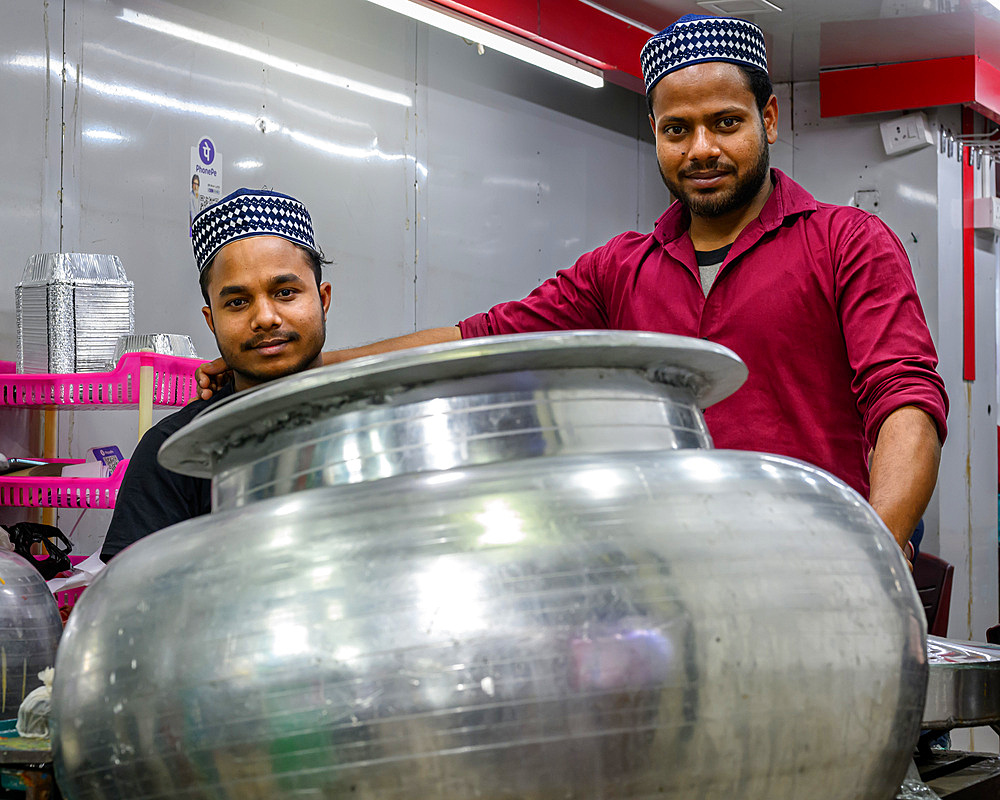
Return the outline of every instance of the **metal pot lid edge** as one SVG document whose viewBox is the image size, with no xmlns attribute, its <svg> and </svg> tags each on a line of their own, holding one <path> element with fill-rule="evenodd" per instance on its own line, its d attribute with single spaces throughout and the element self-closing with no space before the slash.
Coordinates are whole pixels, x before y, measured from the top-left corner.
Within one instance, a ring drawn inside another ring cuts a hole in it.
<svg viewBox="0 0 1000 800">
<path fill-rule="evenodd" d="M 198 477 L 211 477 L 212 455 L 231 434 L 247 430 L 248 425 L 278 413 L 286 414 L 298 405 L 327 401 L 338 395 L 353 400 L 357 393 L 396 389 L 444 380 L 533 369 L 572 368 L 665 369 L 664 383 L 670 383 L 668 372 L 696 377 L 700 385 L 695 400 L 702 409 L 730 396 L 745 382 L 749 370 L 731 349 L 705 340 L 660 333 L 624 331 L 575 331 L 506 335 L 461 340 L 366 357 L 289 376 L 231 396 L 211 406 L 166 440 L 159 452 L 159 463 L 173 471 Z"/>
</svg>

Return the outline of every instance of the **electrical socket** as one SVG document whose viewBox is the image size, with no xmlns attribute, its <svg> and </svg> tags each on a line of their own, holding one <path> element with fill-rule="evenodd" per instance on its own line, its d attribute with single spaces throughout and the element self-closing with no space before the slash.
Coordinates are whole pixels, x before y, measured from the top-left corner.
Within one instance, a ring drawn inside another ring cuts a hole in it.
<svg viewBox="0 0 1000 800">
<path fill-rule="evenodd" d="M 886 155 L 896 155 L 912 151 L 926 146 L 933 145 L 934 138 L 929 126 L 926 115 L 922 112 L 916 112 L 880 124 L 880 131 Z"/>
</svg>

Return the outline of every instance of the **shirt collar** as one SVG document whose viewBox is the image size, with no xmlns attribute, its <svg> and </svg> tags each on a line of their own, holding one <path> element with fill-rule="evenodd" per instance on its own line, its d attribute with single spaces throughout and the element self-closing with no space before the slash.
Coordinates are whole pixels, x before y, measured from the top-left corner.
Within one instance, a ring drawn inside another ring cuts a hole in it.
<svg viewBox="0 0 1000 800">
<path fill-rule="evenodd" d="M 817 204 L 812 195 L 778 169 L 772 167 L 771 172 L 774 187 L 757 219 L 764 232 L 778 228 L 786 218 L 802 213 L 817 210 Z M 653 231 L 654 238 L 663 246 L 687 234 L 690 224 L 690 214 L 681 203 L 675 200 L 658 220 Z"/>
</svg>

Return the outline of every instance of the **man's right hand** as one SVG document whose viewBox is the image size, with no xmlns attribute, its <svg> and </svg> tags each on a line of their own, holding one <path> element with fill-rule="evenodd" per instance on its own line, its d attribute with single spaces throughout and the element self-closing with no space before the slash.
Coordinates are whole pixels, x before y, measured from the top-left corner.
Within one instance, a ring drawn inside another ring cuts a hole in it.
<svg viewBox="0 0 1000 800">
<path fill-rule="evenodd" d="M 200 399 L 207 400 L 211 398 L 215 392 L 232 380 L 232 374 L 226 362 L 220 357 L 210 362 L 199 365 L 195 375 L 198 386 L 198 395 Z"/>
<path fill-rule="evenodd" d="M 427 329 L 410 334 L 380 341 L 359 347 L 323 352 L 322 357 L 324 366 L 329 366 L 358 358 L 387 353 L 422 346 L 461 340 L 462 336 L 460 330 L 456 325 L 439 328 Z"/>
</svg>

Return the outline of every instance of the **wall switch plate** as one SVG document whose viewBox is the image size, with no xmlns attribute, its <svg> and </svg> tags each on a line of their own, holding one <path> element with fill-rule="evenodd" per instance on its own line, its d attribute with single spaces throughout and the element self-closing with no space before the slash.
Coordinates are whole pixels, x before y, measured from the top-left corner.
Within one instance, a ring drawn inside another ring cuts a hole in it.
<svg viewBox="0 0 1000 800">
<path fill-rule="evenodd" d="M 1000 233 L 1000 199 L 993 197 L 986 197 L 982 198 L 976 198 L 973 202 L 973 224 L 976 229 L 992 230 L 996 232 Z"/>
<path fill-rule="evenodd" d="M 873 214 L 877 214 L 879 207 L 879 191 L 875 189 L 859 190 L 854 193 L 854 203 L 855 207 Z"/>
<path fill-rule="evenodd" d="M 927 146 L 933 145 L 934 137 L 927 120 L 926 115 L 922 112 L 916 112 L 880 124 L 880 130 L 884 148 L 887 155 L 896 155 L 912 151 Z"/>
</svg>

